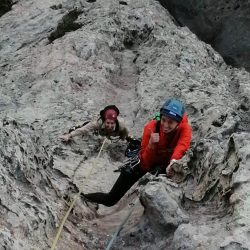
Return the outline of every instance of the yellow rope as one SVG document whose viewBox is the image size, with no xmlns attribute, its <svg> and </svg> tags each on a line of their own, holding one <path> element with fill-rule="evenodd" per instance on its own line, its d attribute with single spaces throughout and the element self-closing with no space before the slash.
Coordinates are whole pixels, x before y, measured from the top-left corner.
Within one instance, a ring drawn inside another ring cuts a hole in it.
<svg viewBox="0 0 250 250">
<path fill-rule="evenodd" d="M 58 229 L 57 233 L 52 245 L 51 250 L 54 250 L 56 246 L 58 241 L 64 225 L 75 203 L 78 198 L 82 192 L 83 190 L 83 186 L 79 191 L 77 195 L 76 195 L 74 199 L 71 203 L 69 208 L 66 213 L 61 223 L 59 228 Z M 97 156 L 95 163 L 97 162 L 97 160 L 99 157 L 106 141 L 107 139 L 106 137 L 103 142 L 100 150 Z M 86 176 L 86 180 L 88 179 L 91 174 L 93 169 L 94 169 L 95 165 L 96 164 L 93 164 Z"/>
</svg>

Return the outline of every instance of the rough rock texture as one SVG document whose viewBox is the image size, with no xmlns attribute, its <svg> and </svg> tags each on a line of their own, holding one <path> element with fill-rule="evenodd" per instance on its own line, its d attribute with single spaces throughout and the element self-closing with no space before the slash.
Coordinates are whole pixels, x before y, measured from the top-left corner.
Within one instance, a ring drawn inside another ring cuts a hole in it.
<svg viewBox="0 0 250 250">
<path fill-rule="evenodd" d="M 185 1 L 181 0 L 159 0 L 171 13 L 180 25 L 189 27 L 191 31 L 198 35 L 199 38 L 208 43 L 209 43 L 222 55 L 226 62 L 234 66 L 245 67 L 249 72 L 250 68 L 250 57 L 249 53 L 250 49 L 250 23 L 249 19 L 250 11 L 250 1 L 228 0 L 227 1 L 221 0 L 217 1 L 213 0 L 207 0 L 203 1 L 197 0 L 189 0 Z"/>
<path fill-rule="evenodd" d="M 146 215 L 152 223 L 166 234 L 171 233 L 176 230 L 180 224 L 188 223 L 189 219 L 185 212 L 181 210 L 180 206 L 180 202 L 183 196 L 182 191 L 178 186 L 171 183 L 171 182 L 166 185 L 158 180 L 155 184 L 153 180 L 143 191 L 141 198 L 143 206 L 147 208 L 146 211 Z M 162 178 L 165 180 L 165 177 Z"/>
<path fill-rule="evenodd" d="M 103 138 L 90 135 L 76 139 L 70 144 L 62 144 L 57 138 L 72 126 L 88 119 L 97 118 L 99 110 L 105 105 L 113 103 L 119 107 L 122 115 L 135 136 L 141 136 L 143 126 L 169 96 L 176 96 L 185 102 L 193 130 L 192 147 L 182 162 L 188 168 L 181 183 L 176 186 L 163 178 L 157 178 L 146 185 L 141 197 L 144 208 L 138 204 L 134 213 L 117 240 L 114 249 L 250 249 L 249 181 L 250 123 L 249 98 L 250 94 L 249 73 L 226 65 L 221 56 L 208 45 L 200 41 L 188 28 L 177 26 L 175 21 L 159 2 L 151 0 L 119 1 L 52 1 L 20 0 L 0 18 L 0 82 L 1 86 L 0 99 L 0 140 L 1 144 L 0 171 L 1 194 L 0 199 L 0 246 L 4 249 L 47 249 L 51 245 L 58 226 L 68 207 L 68 202 L 81 187 L 85 192 L 109 190 L 118 174 L 112 172 L 124 159 L 125 143 L 120 141 L 116 143 L 107 142 L 100 158 L 96 160 Z M 104 249 L 116 227 L 127 213 L 128 205 L 136 194 L 128 194 L 121 202 L 112 208 L 101 208 L 96 212 L 91 205 L 79 199 L 65 226 L 58 244 L 58 249 Z M 89 179 L 84 178 L 93 166 L 93 171 Z M 152 215 L 160 214 L 156 221 Z"/>
</svg>

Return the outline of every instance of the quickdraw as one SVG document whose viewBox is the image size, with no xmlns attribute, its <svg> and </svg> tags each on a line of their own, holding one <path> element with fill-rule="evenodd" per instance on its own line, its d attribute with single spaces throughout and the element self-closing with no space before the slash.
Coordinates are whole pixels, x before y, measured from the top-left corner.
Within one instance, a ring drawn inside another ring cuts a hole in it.
<svg viewBox="0 0 250 250">
<path fill-rule="evenodd" d="M 122 171 L 129 172 L 136 172 L 139 168 L 140 160 L 138 156 L 139 155 L 137 155 L 132 158 L 130 158 L 123 163 L 123 165 L 119 166 L 117 170 L 114 170 L 114 172 L 124 172 Z"/>
</svg>

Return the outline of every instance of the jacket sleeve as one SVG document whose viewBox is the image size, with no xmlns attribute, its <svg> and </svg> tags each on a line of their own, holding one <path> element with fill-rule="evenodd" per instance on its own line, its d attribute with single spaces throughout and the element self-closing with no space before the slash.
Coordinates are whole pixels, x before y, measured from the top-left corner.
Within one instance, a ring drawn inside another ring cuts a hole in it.
<svg viewBox="0 0 250 250">
<path fill-rule="evenodd" d="M 150 168 L 152 164 L 152 160 L 155 153 L 155 148 L 153 148 L 149 147 L 149 143 L 150 137 L 152 132 L 149 126 L 147 124 L 144 128 L 141 145 L 140 158 L 141 162 L 140 166 L 141 165 L 142 170 L 146 171 L 144 172 L 150 171 Z"/>
<path fill-rule="evenodd" d="M 184 153 L 189 149 L 192 136 L 192 132 L 191 127 L 188 123 L 186 123 L 182 125 L 180 132 L 180 136 L 178 140 L 177 144 L 175 148 L 172 156 L 171 159 L 172 161 L 173 159 L 177 160 L 183 157 Z"/>
<path fill-rule="evenodd" d="M 98 129 L 99 127 L 97 122 L 95 121 L 91 121 L 93 122 L 90 122 L 84 126 L 75 130 L 76 131 L 73 131 L 70 133 L 72 137 L 79 135 L 85 135 L 90 132 Z"/>
</svg>

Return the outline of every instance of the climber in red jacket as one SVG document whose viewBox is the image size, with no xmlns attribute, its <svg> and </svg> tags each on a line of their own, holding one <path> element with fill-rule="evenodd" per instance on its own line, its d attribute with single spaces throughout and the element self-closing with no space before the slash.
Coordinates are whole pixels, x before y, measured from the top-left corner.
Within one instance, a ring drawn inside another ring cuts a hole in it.
<svg viewBox="0 0 250 250">
<path fill-rule="evenodd" d="M 190 125 L 188 123 L 187 115 L 184 111 L 183 104 L 177 100 L 173 99 L 166 102 L 163 106 L 160 111 L 161 119 L 160 121 L 153 120 L 146 124 L 143 134 L 141 146 L 140 157 L 141 162 L 140 165 L 143 171 L 146 172 L 153 170 L 155 166 L 160 166 L 166 169 L 167 176 L 172 176 L 173 172 L 172 173 L 171 163 L 181 158 L 188 149 L 190 147 L 190 143 L 192 134 Z M 157 130 L 158 125 L 159 126 L 158 131 Z"/>
<path fill-rule="evenodd" d="M 192 134 L 190 125 L 188 124 L 187 115 L 184 110 L 184 106 L 178 99 L 171 99 L 166 101 L 160 110 L 160 121 L 152 120 L 145 125 L 142 140 L 140 153 L 138 162 L 131 167 L 125 168 L 121 170 L 121 173 L 113 187 L 109 193 L 99 193 L 82 194 L 82 196 L 90 201 L 105 205 L 106 206 L 112 206 L 118 202 L 130 188 L 137 181 L 147 172 L 153 171 L 157 168 L 159 173 L 165 173 L 169 177 L 173 176 L 172 163 L 177 160 L 180 159 L 189 148 Z"/>
</svg>

